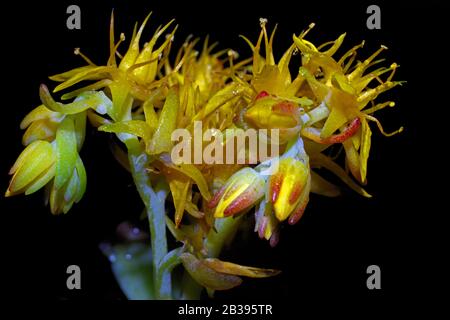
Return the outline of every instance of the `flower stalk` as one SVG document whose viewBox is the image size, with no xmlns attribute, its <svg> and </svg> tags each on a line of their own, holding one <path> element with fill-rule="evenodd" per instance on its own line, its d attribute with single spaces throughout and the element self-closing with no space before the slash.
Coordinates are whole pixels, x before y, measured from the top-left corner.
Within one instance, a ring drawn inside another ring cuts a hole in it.
<svg viewBox="0 0 450 320">
<path fill-rule="evenodd" d="M 125 142 L 128 148 L 131 173 L 138 192 L 145 206 L 150 230 L 152 254 L 153 272 L 153 281 L 155 288 L 156 299 L 172 299 L 172 290 L 170 268 L 161 266 L 168 252 L 167 245 L 165 215 L 165 201 L 167 194 L 167 187 L 160 184 L 154 190 L 146 169 L 149 161 L 149 157 L 145 152 L 137 139 L 131 138 Z"/>
</svg>

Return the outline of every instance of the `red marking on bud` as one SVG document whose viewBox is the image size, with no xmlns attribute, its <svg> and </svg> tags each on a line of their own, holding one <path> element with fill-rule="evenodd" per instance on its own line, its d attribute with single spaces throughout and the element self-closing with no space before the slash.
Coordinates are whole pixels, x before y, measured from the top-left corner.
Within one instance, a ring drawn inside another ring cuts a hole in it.
<svg viewBox="0 0 450 320">
<path fill-rule="evenodd" d="M 207 204 L 208 208 L 211 208 L 209 209 L 216 207 L 218 203 L 222 197 L 226 189 L 226 185 L 224 185 L 213 197 Z"/>
<path fill-rule="evenodd" d="M 255 200 L 254 197 L 251 196 L 248 191 L 243 191 L 245 192 L 240 195 L 233 201 L 227 207 L 224 211 L 224 217 L 228 216 L 233 215 L 245 209 L 253 204 Z"/>
<path fill-rule="evenodd" d="M 275 203 L 277 199 L 280 192 L 281 186 L 283 181 L 283 177 L 281 174 L 277 174 L 273 176 L 272 175 L 270 182 L 270 193 L 269 193 L 272 203 Z"/>
<path fill-rule="evenodd" d="M 300 196 L 302 189 L 301 185 L 300 184 L 296 184 L 293 189 L 291 194 L 290 195 L 289 200 L 289 204 L 292 205 L 297 201 Z"/>
<path fill-rule="evenodd" d="M 282 101 L 278 103 L 273 105 L 272 107 L 272 111 L 278 113 L 282 114 L 293 115 L 298 109 L 297 105 L 295 103 L 288 101 Z"/>
<path fill-rule="evenodd" d="M 260 239 L 263 239 L 265 235 L 265 230 L 267 227 L 268 222 L 268 218 L 265 216 L 263 217 L 262 217 L 260 222 L 258 230 L 258 234 Z"/>
<path fill-rule="evenodd" d="M 307 205 L 307 201 L 306 203 L 298 208 L 297 209 L 294 213 L 292 213 L 288 220 L 288 223 L 291 225 L 293 225 L 297 223 L 303 215 L 305 211 Z"/>
<path fill-rule="evenodd" d="M 333 135 L 325 139 L 322 140 L 326 141 L 324 143 L 328 144 L 341 143 L 343 142 L 355 134 L 360 127 L 361 126 L 361 122 L 359 118 L 357 116 L 356 118 L 352 120 L 348 126 L 339 134 Z"/>
<path fill-rule="evenodd" d="M 255 100 L 258 100 L 265 97 L 269 96 L 269 93 L 268 92 L 263 90 L 263 91 L 260 92 L 256 95 Z"/>
<path fill-rule="evenodd" d="M 356 118 L 352 120 L 348 126 L 340 133 L 338 134 L 332 135 L 326 138 L 322 138 L 317 134 L 310 131 L 309 131 L 304 132 L 305 136 L 317 143 L 324 144 L 330 144 L 341 143 L 345 141 L 349 138 L 353 136 L 357 132 L 361 125 L 361 121 L 357 116 Z M 308 130 L 308 128 L 304 129 Z"/>
<path fill-rule="evenodd" d="M 277 230 L 273 232 L 272 236 L 271 236 L 269 241 L 270 245 L 272 248 L 276 246 L 278 244 L 279 240 L 279 231 Z"/>
</svg>

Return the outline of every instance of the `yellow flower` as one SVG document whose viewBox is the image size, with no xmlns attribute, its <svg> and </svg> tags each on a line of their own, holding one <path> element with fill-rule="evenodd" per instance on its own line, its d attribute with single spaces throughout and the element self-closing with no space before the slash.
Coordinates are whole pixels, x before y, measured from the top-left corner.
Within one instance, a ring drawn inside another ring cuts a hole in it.
<svg viewBox="0 0 450 320">
<path fill-rule="evenodd" d="M 158 40 L 171 25 L 174 20 L 159 28 L 145 45 L 141 48 L 140 43 L 141 37 L 146 24 L 151 14 L 149 14 L 144 21 L 137 32 L 134 31 L 129 47 L 118 65 L 116 61 L 118 47 L 125 39 L 125 35 L 121 34 L 117 44 L 114 38 L 114 17 L 111 15 L 110 34 L 110 55 L 106 65 L 98 66 L 76 49 L 75 53 L 84 58 L 88 64 L 57 75 L 51 76 L 51 80 L 62 82 L 52 92 L 59 92 L 83 81 L 95 80 L 96 82 L 62 95 L 62 100 L 73 98 L 86 91 L 103 89 L 108 86 L 114 106 L 107 113 L 115 121 L 131 120 L 131 109 L 135 99 L 142 101 L 152 100 L 165 89 L 164 82 L 168 80 L 165 78 L 157 80 L 158 73 L 164 64 L 170 49 L 170 44 L 176 30 L 176 26 L 160 46 L 155 46 Z"/>
<path fill-rule="evenodd" d="M 296 95 L 302 83 L 303 79 L 299 74 L 294 79 L 291 75 L 289 68 L 290 62 L 295 50 L 295 45 L 293 44 L 287 49 L 276 64 L 273 52 L 273 44 L 276 28 L 275 27 L 269 37 L 266 27 L 267 19 L 261 18 L 260 21 L 261 31 L 258 39 L 255 45 L 250 42 L 246 37 L 242 37 L 250 47 L 253 53 L 252 66 L 252 76 L 250 83 L 256 97 L 263 91 L 275 96 L 285 99 L 297 99 Z M 265 57 L 260 55 L 261 46 L 264 41 L 264 45 Z"/>
<path fill-rule="evenodd" d="M 71 174 L 68 179 L 61 187 L 57 188 L 55 179 L 50 185 L 47 190 L 46 202 L 49 202 L 52 214 L 60 214 L 61 212 L 66 213 L 68 212 L 74 203 L 78 203 L 81 199 L 85 191 L 86 187 L 86 174 L 84 166 L 80 157 L 77 157 L 75 165 Z"/>
<path fill-rule="evenodd" d="M 270 246 L 275 247 L 279 240 L 279 220 L 275 216 L 273 210 L 273 205 L 267 199 L 263 199 L 259 204 L 255 211 L 255 226 L 254 231 L 258 233 L 258 236 L 262 239 L 269 240 Z"/>
<path fill-rule="evenodd" d="M 398 66 L 395 62 L 388 68 L 381 67 L 370 72 L 365 71 L 384 60 L 374 60 L 381 52 L 387 48 L 383 46 L 364 61 L 360 62 L 353 66 L 357 50 L 363 46 L 364 42 L 352 48 L 337 60 L 332 57 L 344 41 L 345 33 L 331 43 L 329 49 L 320 51 L 323 46 L 318 47 L 303 38 L 312 27 L 299 36 L 293 36 L 294 43 L 302 53 L 302 66 L 299 72 L 306 81 L 313 100 L 319 105 L 308 113 L 309 119 L 301 132 L 302 136 L 320 144 L 342 143 L 346 154 L 346 162 L 351 173 L 360 183 L 366 183 L 367 164 L 370 148 L 371 131 L 367 121 L 374 121 L 384 135 L 389 136 L 401 132 L 403 127 L 391 134 L 386 134 L 378 120 L 370 114 L 388 106 L 394 107 L 394 103 L 390 101 L 377 104 L 373 102 L 380 94 L 402 83 L 403 82 L 392 80 Z M 379 84 L 373 88 L 368 86 L 376 80 Z M 386 80 L 382 80 L 381 76 L 386 73 L 390 73 Z M 365 108 L 369 103 L 373 103 L 371 108 Z"/>
<path fill-rule="evenodd" d="M 258 128 L 292 128 L 298 126 L 300 121 L 300 115 L 299 106 L 292 102 L 273 97 L 267 96 L 258 99 L 247 111 L 244 116 L 249 123 Z"/>
<path fill-rule="evenodd" d="M 81 146 L 82 137 L 79 135 L 84 135 L 84 129 L 82 133 L 77 131 L 75 122 L 80 120 L 77 115 L 62 116 L 63 120 L 57 126 L 53 141 L 35 140 L 28 145 L 19 156 L 10 171 L 13 176 L 6 192 L 4 196 L 10 196 L 22 193 L 28 195 L 35 192 L 43 187 L 47 185 L 49 191 L 48 198 L 52 213 L 57 214 L 62 212 L 66 213 L 74 203 L 80 201 L 84 193 L 86 186 L 86 173 L 82 162 L 77 151 Z M 23 123 L 27 124 L 32 119 L 38 119 L 38 115 L 42 115 L 47 116 L 52 114 L 39 107 Z M 43 117 L 43 121 L 48 118 Z"/>
<path fill-rule="evenodd" d="M 226 183 L 214 196 L 209 203 L 209 207 L 212 208 L 216 207 L 214 215 L 216 218 L 220 218 L 232 215 L 240 212 L 252 206 L 264 196 L 264 192 L 265 180 L 261 175 L 252 168 L 247 167 L 240 170 L 231 176 Z"/>
<path fill-rule="evenodd" d="M 56 153 L 52 144 L 46 141 L 36 140 L 27 146 L 22 152 L 8 173 L 13 175 L 8 188 L 5 194 L 7 197 L 24 192 L 26 195 L 31 194 L 38 190 L 49 182 L 54 176 L 56 165 Z"/>
<path fill-rule="evenodd" d="M 310 189 L 310 174 L 308 164 L 290 157 L 280 159 L 278 172 L 270 177 L 268 185 L 269 187 L 269 199 L 273 205 L 276 218 L 280 221 L 283 221 L 290 217 L 289 222 L 293 224 L 300 218 L 306 206 Z"/>
<path fill-rule="evenodd" d="M 37 140 L 45 140 L 50 142 L 54 140 L 58 124 L 64 119 L 64 115 L 58 112 L 52 111 L 43 105 L 41 105 L 34 109 L 24 118 L 20 124 L 20 129 L 26 129 L 22 141 L 22 143 L 26 146 L 33 142 Z"/>
<path fill-rule="evenodd" d="M 303 110 L 297 103 L 279 98 L 267 95 L 265 91 L 261 91 L 256 100 L 248 109 L 244 115 L 245 121 L 253 127 L 260 129 L 278 129 L 280 140 L 282 144 L 298 136 L 302 125 L 301 118 L 301 111 Z"/>
</svg>

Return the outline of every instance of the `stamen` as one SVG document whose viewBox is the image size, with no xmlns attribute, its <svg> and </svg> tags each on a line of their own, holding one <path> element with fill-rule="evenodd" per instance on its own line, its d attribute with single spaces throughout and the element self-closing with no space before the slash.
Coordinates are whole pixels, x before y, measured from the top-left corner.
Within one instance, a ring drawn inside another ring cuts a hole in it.
<svg viewBox="0 0 450 320">
<path fill-rule="evenodd" d="M 120 36 L 118 43 L 115 45 L 113 49 L 110 53 L 110 55 L 108 59 L 107 65 L 115 65 L 115 61 L 114 56 L 119 53 L 117 51 L 119 46 L 125 39 L 125 34 L 123 33 L 121 33 Z M 122 56 L 118 56 L 121 58 L 122 58 Z"/>
<path fill-rule="evenodd" d="M 300 38 L 304 38 L 315 26 L 315 22 L 314 24 L 313 22 L 309 24 L 308 29 L 307 29 L 300 34 Z"/>
<path fill-rule="evenodd" d="M 391 81 L 396 71 L 396 69 L 400 66 L 395 63 L 393 63 L 390 67 L 391 70 L 392 68 L 392 72 L 388 78 L 387 81 Z"/>
<path fill-rule="evenodd" d="M 96 66 L 91 60 L 80 51 L 80 48 L 75 48 L 74 50 L 74 54 L 77 55 L 81 56 L 88 64 L 92 66 Z"/>
<path fill-rule="evenodd" d="M 259 20 L 261 28 L 264 28 L 268 21 L 268 19 L 264 18 L 260 17 L 262 18 L 259 18 Z"/>
<path fill-rule="evenodd" d="M 386 107 L 393 107 L 395 106 L 395 102 L 391 101 L 387 101 L 389 102 L 380 103 L 372 107 L 362 111 L 363 112 L 367 114 L 370 114 L 382 109 Z"/>
<path fill-rule="evenodd" d="M 376 123 L 377 125 L 377 126 L 382 134 L 387 137 L 390 137 L 397 134 L 402 132 L 404 129 L 403 125 L 402 127 L 401 127 L 397 130 L 391 133 L 386 133 L 383 128 L 379 120 L 372 116 L 365 114 L 362 115 L 367 119 Z"/>
</svg>

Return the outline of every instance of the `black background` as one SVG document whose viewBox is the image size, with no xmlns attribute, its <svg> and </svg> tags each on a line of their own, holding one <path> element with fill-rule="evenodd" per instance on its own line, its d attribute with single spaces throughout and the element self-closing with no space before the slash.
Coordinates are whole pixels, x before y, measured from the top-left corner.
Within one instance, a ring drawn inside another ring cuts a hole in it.
<svg viewBox="0 0 450 320">
<path fill-rule="evenodd" d="M 445 73 L 448 58 L 443 43 L 448 40 L 445 17 L 449 12 L 438 2 L 391 4 L 381 3 L 382 30 L 367 30 L 366 25 L 368 3 L 291 1 L 256 2 L 232 1 L 221 2 L 103 1 L 73 1 L 13 3 L 2 9 L 2 94 L 1 119 L 2 155 L 0 162 L 0 190 L 6 190 L 8 183 L 7 171 L 22 149 L 19 124 L 24 115 L 39 104 L 38 89 L 40 83 L 52 84 L 47 76 L 84 64 L 81 58 L 73 55 L 73 48 L 78 47 L 97 64 L 104 64 L 108 56 L 108 32 L 111 9 L 115 7 L 116 35 L 124 31 L 128 41 L 135 21 L 142 21 L 150 10 L 154 12 L 145 34 L 148 38 L 158 25 L 174 17 L 180 26 L 175 38 L 175 46 L 180 45 L 188 34 L 204 37 L 208 34 L 224 48 L 231 47 L 246 57 L 251 53 L 238 34 L 244 34 L 254 41 L 259 33 L 259 17 L 268 18 L 270 27 L 279 22 L 274 51 L 278 57 L 290 45 L 292 33 L 297 34 L 312 22 L 317 24 L 307 38 L 318 44 L 338 37 L 342 32 L 348 32 L 343 46 L 346 50 L 366 38 L 366 44 L 359 57 L 368 56 L 382 44 L 390 47 L 384 54 L 387 65 L 394 61 L 401 65 L 396 78 L 408 83 L 383 96 L 396 100 L 397 108 L 381 111 L 380 117 L 387 132 L 405 126 L 405 132 L 392 138 L 385 138 L 374 129 L 367 190 L 375 196 L 367 200 L 346 189 L 342 197 L 331 199 L 313 195 L 304 218 L 296 225 L 283 228 L 279 245 L 273 250 L 253 233 L 248 239 L 237 238 L 231 251 L 224 252 L 224 258 L 243 264 L 283 269 L 281 276 L 268 279 L 247 279 L 239 288 L 215 294 L 217 299 L 244 299 L 291 300 L 320 299 L 374 302 L 426 295 L 435 292 L 431 286 L 440 286 L 441 272 L 433 254 L 441 234 L 432 231 L 445 211 L 433 205 L 446 190 L 435 184 L 434 176 L 444 181 L 445 161 L 441 139 L 448 112 L 448 93 L 440 76 Z M 141 210 L 141 204 L 129 176 L 112 158 L 107 145 L 107 136 L 88 127 L 86 141 L 81 153 L 88 175 L 88 188 L 83 200 L 66 215 L 53 217 L 43 203 L 43 191 L 27 197 L 19 196 L 1 200 L 3 251 L 2 263 L 6 270 L 3 274 L 8 285 L 8 294 L 14 298 L 103 300 L 125 299 L 113 277 L 107 261 L 97 247 L 101 241 L 113 239 L 116 225 L 125 220 L 137 221 Z M 74 292 L 66 289 L 66 266 L 78 264 L 82 271 L 82 290 Z M 366 267 L 372 264 L 380 265 L 382 273 L 382 290 L 369 291 L 366 287 Z M 77 3 L 81 8 L 81 30 L 67 30 L 66 25 L 66 7 Z M 287 307 L 296 307 L 291 301 Z"/>
</svg>

